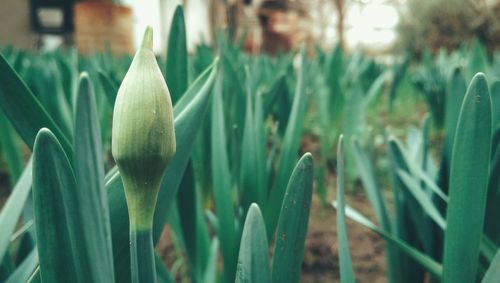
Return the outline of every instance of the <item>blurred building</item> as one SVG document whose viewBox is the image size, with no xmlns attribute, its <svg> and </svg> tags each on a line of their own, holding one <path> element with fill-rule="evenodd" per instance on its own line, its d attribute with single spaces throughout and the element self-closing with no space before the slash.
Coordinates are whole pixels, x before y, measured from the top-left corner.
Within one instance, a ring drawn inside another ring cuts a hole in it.
<svg viewBox="0 0 500 283">
<path fill-rule="evenodd" d="M 2 0 L 0 3 L 0 17 L 1 21 L 0 28 L 0 45 L 5 45 L 12 44 L 20 48 L 29 49 L 35 49 L 37 45 L 38 35 L 31 29 L 30 22 L 29 0 Z"/>
</svg>

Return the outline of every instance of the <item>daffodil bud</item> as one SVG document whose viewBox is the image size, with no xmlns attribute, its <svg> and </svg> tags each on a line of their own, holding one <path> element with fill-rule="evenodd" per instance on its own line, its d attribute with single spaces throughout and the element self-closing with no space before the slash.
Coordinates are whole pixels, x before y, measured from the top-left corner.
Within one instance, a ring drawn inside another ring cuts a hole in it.
<svg viewBox="0 0 500 283">
<path fill-rule="evenodd" d="M 129 212 L 131 229 L 142 230 L 151 228 L 159 188 L 162 178 L 167 165 L 175 153 L 176 148 L 172 104 L 169 91 L 159 68 L 152 49 L 153 43 L 153 34 L 150 26 L 145 31 L 142 43 L 135 55 L 131 65 L 118 91 L 114 109 L 112 133 L 112 153 L 123 181 Z"/>
</svg>

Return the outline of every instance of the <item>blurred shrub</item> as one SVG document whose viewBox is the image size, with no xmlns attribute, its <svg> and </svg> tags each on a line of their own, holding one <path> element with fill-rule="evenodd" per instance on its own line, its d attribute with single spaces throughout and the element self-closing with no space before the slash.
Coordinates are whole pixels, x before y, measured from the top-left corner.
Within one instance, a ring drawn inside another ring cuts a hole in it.
<svg viewBox="0 0 500 283">
<path fill-rule="evenodd" d="M 427 47 L 435 51 L 441 47 L 449 49 L 454 49 L 460 46 L 464 42 L 476 36 L 490 50 L 498 49 L 500 45 L 500 1 L 496 0 L 491 1 L 487 0 L 478 1 L 472 0 L 408 0 L 407 4 L 401 12 L 400 22 L 398 28 L 398 49 L 406 49 L 419 54 Z"/>
</svg>

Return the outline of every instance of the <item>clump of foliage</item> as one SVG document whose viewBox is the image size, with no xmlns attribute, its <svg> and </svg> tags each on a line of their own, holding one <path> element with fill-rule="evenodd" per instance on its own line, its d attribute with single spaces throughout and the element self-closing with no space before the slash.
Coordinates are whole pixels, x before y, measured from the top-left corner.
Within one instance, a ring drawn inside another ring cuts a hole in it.
<svg viewBox="0 0 500 283">
<path fill-rule="evenodd" d="M 449 49 L 454 49 L 460 47 L 464 40 L 471 39 L 476 37 L 491 50 L 497 49 L 500 43 L 500 17 L 498 17 L 500 10 L 500 3 L 496 1 L 448 0 L 409 0 L 402 11 L 398 28 L 399 48 L 402 50 L 409 50 L 415 53 L 419 53 L 428 48 L 436 50 L 442 47 Z"/>
</svg>

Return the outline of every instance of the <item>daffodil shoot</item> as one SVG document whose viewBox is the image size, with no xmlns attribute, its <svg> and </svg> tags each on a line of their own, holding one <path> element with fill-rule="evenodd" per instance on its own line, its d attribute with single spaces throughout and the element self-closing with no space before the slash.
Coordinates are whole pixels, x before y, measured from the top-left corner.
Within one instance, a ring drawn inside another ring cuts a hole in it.
<svg viewBox="0 0 500 283">
<path fill-rule="evenodd" d="M 130 229 L 131 274 L 133 283 L 156 283 L 156 272 L 154 262 L 152 234 L 153 218 L 160 186 L 165 170 L 176 149 L 172 105 L 169 91 L 158 65 L 152 49 L 153 43 L 153 33 L 150 26 L 145 31 L 142 43 L 135 55 L 131 65 L 118 91 L 114 111 L 112 133 L 112 153 L 118 167 L 123 182 L 129 214 Z"/>
</svg>

